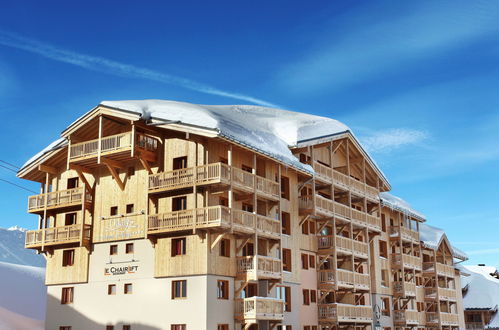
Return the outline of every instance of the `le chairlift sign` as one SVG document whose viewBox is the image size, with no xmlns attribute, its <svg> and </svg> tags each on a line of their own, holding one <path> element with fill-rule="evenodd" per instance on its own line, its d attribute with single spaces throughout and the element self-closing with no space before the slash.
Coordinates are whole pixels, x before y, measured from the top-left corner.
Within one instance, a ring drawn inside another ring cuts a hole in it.
<svg viewBox="0 0 499 330">
<path fill-rule="evenodd" d="M 105 276 L 116 275 L 120 275 L 135 274 L 138 270 L 139 265 L 127 265 L 125 266 L 116 266 L 106 267 L 104 270 L 104 274 Z"/>
</svg>

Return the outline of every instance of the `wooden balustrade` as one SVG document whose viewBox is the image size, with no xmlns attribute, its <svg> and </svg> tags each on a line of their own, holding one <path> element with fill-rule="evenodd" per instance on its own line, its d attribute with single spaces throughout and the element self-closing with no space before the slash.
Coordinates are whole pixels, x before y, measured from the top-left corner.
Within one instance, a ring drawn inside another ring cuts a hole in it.
<svg viewBox="0 0 499 330">
<path fill-rule="evenodd" d="M 458 314 L 440 312 L 440 322 L 442 326 L 457 326 L 459 323 L 459 318 Z"/>
<path fill-rule="evenodd" d="M 455 289 L 447 288 L 440 288 L 439 286 L 438 291 L 438 295 L 441 301 L 442 300 L 450 300 L 455 301 L 457 298 L 456 290 Z"/>
<path fill-rule="evenodd" d="M 438 324 L 439 322 L 439 313 L 433 312 L 426 312 L 426 323 L 429 324 Z M 442 314 L 441 312 L 440 314 Z"/>
<path fill-rule="evenodd" d="M 370 288 L 371 280 L 369 274 L 365 274 L 354 272 L 354 279 L 355 287 L 358 289 L 368 289 Z"/>
<path fill-rule="evenodd" d="M 66 226 L 54 227 L 36 230 L 27 231 L 25 235 L 25 248 L 39 248 L 43 246 L 50 246 L 75 243 L 85 243 L 89 241 L 91 237 L 91 226 L 84 224 L 75 224 Z"/>
<path fill-rule="evenodd" d="M 338 171 L 317 162 L 314 162 L 313 165 L 314 170 L 319 179 L 328 182 L 333 182 L 362 195 L 379 201 L 379 193 L 378 189 L 362 182 L 354 178 L 344 174 Z"/>
<path fill-rule="evenodd" d="M 92 195 L 82 187 L 78 187 L 72 189 L 62 190 L 30 196 L 28 199 L 28 212 L 38 212 L 46 208 L 49 209 L 68 207 L 82 204 L 84 200 L 90 204 L 92 200 Z"/>
<path fill-rule="evenodd" d="M 436 271 L 438 275 L 448 276 L 450 277 L 454 277 L 455 275 L 454 267 L 452 266 L 436 262 Z"/>
<path fill-rule="evenodd" d="M 413 324 L 419 324 L 419 312 L 415 310 L 395 310 L 394 313 L 394 323 Z"/>
<path fill-rule="evenodd" d="M 418 232 L 408 228 L 400 226 L 395 226 L 397 227 L 391 227 L 390 232 L 391 236 L 394 237 L 400 237 L 404 240 L 407 240 L 415 242 L 419 242 L 419 234 Z"/>
<path fill-rule="evenodd" d="M 415 296 L 416 294 L 416 284 L 412 282 L 402 281 L 396 281 L 393 286 L 394 290 L 395 293 L 400 295 L 404 297 Z"/>
<path fill-rule="evenodd" d="M 269 217 L 260 215 L 256 215 L 257 226 L 257 230 L 258 230 L 260 235 L 275 237 L 279 237 L 281 232 L 280 223 L 280 221 Z"/>
<path fill-rule="evenodd" d="M 126 132 L 122 133 L 104 137 L 102 137 L 101 142 L 101 154 L 106 154 L 114 152 L 123 151 L 131 149 L 132 143 L 132 132 Z M 73 144 L 71 144 L 70 149 L 70 161 L 81 158 L 91 157 L 95 157 L 98 153 L 99 139 L 95 139 L 87 141 Z"/>
<path fill-rule="evenodd" d="M 421 270 L 422 266 L 422 262 L 421 257 L 404 254 L 397 253 L 392 256 L 392 263 L 397 265 L 401 265 L 401 262 L 404 268 L 408 268 L 412 269 Z"/>
<path fill-rule="evenodd" d="M 264 194 L 269 195 L 277 199 L 280 198 L 279 183 L 269 179 L 261 177 L 262 176 L 256 176 L 256 185 L 257 183 L 256 189 L 258 192 Z"/>
<path fill-rule="evenodd" d="M 342 269 L 337 269 L 336 272 L 338 284 L 344 286 L 353 286 L 354 284 L 354 273 L 351 271 L 346 270 Z"/>
<path fill-rule="evenodd" d="M 335 303 L 333 304 L 321 304 L 318 306 L 319 312 L 319 320 L 327 322 L 351 322 L 368 323 L 372 322 L 373 312 L 371 306 L 351 305 L 345 304 Z"/>
<path fill-rule="evenodd" d="M 319 284 L 328 285 L 334 285 L 335 283 L 335 274 L 334 270 L 320 269 L 316 272 L 318 272 L 318 280 Z"/>
<path fill-rule="evenodd" d="M 282 320 L 284 316 L 284 301 L 279 299 L 266 297 L 258 297 L 253 297 L 241 299 L 235 299 L 235 312 L 236 318 L 240 319 L 244 319 L 245 321 L 268 320 Z"/>
<path fill-rule="evenodd" d="M 465 329 L 468 330 L 481 330 L 485 329 L 485 324 L 482 322 L 466 322 L 465 325 Z"/>
<path fill-rule="evenodd" d="M 354 253 L 353 254 L 360 257 L 368 257 L 368 245 L 367 243 L 336 235 L 323 235 L 317 237 L 319 250 L 327 250 L 336 248 L 338 252 L 350 254 Z"/>
<path fill-rule="evenodd" d="M 246 276 L 247 280 L 272 279 L 278 279 L 282 277 L 282 264 L 281 260 L 275 258 L 264 256 L 256 255 L 258 256 L 249 256 L 237 257 L 237 270 L 238 276 Z"/>
</svg>

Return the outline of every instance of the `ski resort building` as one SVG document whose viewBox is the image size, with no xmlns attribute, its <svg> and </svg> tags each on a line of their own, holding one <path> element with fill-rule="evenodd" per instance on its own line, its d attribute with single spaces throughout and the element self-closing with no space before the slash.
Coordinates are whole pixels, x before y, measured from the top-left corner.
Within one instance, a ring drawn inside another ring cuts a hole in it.
<svg viewBox="0 0 499 330">
<path fill-rule="evenodd" d="M 28 161 L 18 173 L 18 177 L 42 183 L 40 194 L 28 198 L 28 212 L 38 216 L 38 229 L 26 232 L 26 247 L 43 253 L 47 258 L 46 279 L 48 293 L 46 329 L 169 329 L 174 330 L 295 329 L 464 329 L 464 321 L 459 273 L 454 267 L 455 260 L 467 258 L 451 245 L 442 231 L 424 224 L 425 218 L 404 201 L 386 193 L 391 187 L 384 175 L 347 126 L 333 119 L 255 106 L 208 106 L 169 101 L 145 100 L 103 102 L 68 126 L 59 139 Z"/>
</svg>

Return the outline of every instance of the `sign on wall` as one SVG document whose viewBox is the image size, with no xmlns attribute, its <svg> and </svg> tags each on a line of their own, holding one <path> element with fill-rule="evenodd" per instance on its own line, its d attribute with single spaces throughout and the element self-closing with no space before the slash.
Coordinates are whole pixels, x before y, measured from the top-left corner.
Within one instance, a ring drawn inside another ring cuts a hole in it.
<svg viewBox="0 0 499 330">
<path fill-rule="evenodd" d="M 145 215 L 135 215 L 133 216 L 128 216 L 101 220 L 100 233 L 100 241 L 122 240 L 129 239 L 139 238 L 144 237 L 145 233 Z"/>
</svg>

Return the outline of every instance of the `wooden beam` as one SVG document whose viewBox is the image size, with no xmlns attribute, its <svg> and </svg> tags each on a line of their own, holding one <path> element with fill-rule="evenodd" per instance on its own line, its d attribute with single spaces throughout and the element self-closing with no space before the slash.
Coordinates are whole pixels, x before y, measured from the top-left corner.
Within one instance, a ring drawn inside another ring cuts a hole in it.
<svg viewBox="0 0 499 330">
<path fill-rule="evenodd" d="M 74 164 L 70 164 L 69 167 L 69 168 L 73 170 L 78 171 L 85 173 L 92 174 L 93 176 L 93 174 L 92 170 L 86 167 L 79 165 Z"/>
<path fill-rule="evenodd" d="M 153 174 L 153 172 L 148 162 L 148 161 L 143 158 L 139 156 L 139 160 L 144 168 L 147 170 L 149 174 Z"/>
<path fill-rule="evenodd" d="M 235 290 L 234 296 L 237 297 L 239 296 L 240 292 L 241 292 L 247 287 L 248 283 L 249 282 L 243 282 L 239 288 L 240 289 Z"/>
<path fill-rule="evenodd" d="M 299 224 L 299 226 L 302 226 L 304 222 L 305 223 L 310 217 L 310 215 L 308 215 L 302 219 Z"/>
<path fill-rule="evenodd" d="M 212 243 L 211 245 L 211 249 L 212 251 L 215 247 L 221 240 L 226 234 L 227 233 L 221 233 L 221 235 L 220 233 Z"/>
<path fill-rule="evenodd" d="M 236 253 L 239 253 L 249 241 L 251 238 L 251 236 L 247 238 L 243 240 L 243 241 L 240 246 L 236 247 Z"/>
<path fill-rule="evenodd" d="M 78 176 L 80 180 L 84 183 L 87 190 L 92 194 L 93 194 L 93 190 L 88 181 L 84 175 L 83 172 L 76 170 Z"/>
<path fill-rule="evenodd" d="M 54 167 L 46 165 L 41 164 L 38 166 L 38 170 L 40 171 L 54 175 L 57 175 L 57 169 Z"/>
<path fill-rule="evenodd" d="M 126 169 L 125 165 L 122 163 L 108 158 L 102 157 L 101 158 L 101 162 L 109 166 L 116 168 L 123 169 L 123 170 Z"/>
<path fill-rule="evenodd" d="M 125 187 L 123 182 L 119 176 L 119 175 L 115 168 L 107 162 L 107 160 L 102 159 L 102 162 L 106 165 L 110 172 L 113 177 L 119 186 L 121 190 L 124 190 Z"/>
</svg>

